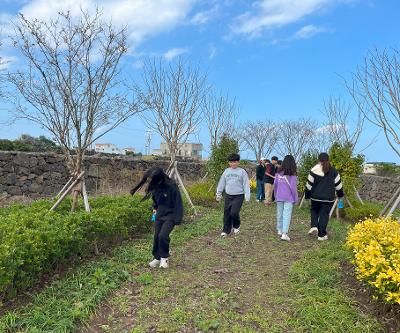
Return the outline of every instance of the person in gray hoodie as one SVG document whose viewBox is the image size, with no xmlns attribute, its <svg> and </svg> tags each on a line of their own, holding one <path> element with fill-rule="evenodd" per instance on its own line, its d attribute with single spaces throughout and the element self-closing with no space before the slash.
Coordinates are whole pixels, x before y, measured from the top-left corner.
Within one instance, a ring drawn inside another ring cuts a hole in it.
<svg viewBox="0 0 400 333">
<path fill-rule="evenodd" d="M 245 170 L 239 167 L 240 155 L 236 154 L 232 154 L 228 156 L 229 167 L 223 173 L 220 179 L 217 187 L 216 198 L 217 202 L 221 200 L 223 191 L 225 191 L 224 213 L 223 224 L 223 230 L 220 236 L 224 237 L 230 234 L 233 226 L 233 233 L 238 235 L 240 226 L 240 210 L 244 200 L 249 203 L 250 199 L 250 190 L 248 174 Z"/>
</svg>

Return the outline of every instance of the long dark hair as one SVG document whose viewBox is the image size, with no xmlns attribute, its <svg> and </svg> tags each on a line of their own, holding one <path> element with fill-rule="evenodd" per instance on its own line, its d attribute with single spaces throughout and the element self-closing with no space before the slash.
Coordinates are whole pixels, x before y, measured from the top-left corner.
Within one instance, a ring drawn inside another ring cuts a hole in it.
<svg viewBox="0 0 400 333">
<path fill-rule="evenodd" d="M 318 157 L 318 161 L 319 161 L 322 167 L 324 174 L 328 173 L 331 167 L 331 165 L 329 161 L 329 155 L 326 153 L 320 153 Z"/>
<path fill-rule="evenodd" d="M 174 181 L 164 172 L 162 168 L 158 167 L 152 167 L 145 172 L 142 178 L 135 186 L 130 192 L 132 196 L 149 180 L 148 186 L 145 190 L 145 195 L 141 201 L 143 201 L 149 198 L 151 194 L 155 192 L 158 188 L 164 188 L 170 185 L 174 184 Z"/>
<path fill-rule="evenodd" d="M 286 155 L 283 160 L 282 163 L 282 164 L 279 170 L 281 173 L 282 171 L 284 175 L 288 175 L 290 176 L 297 175 L 297 168 L 295 160 L 293 156 L 291 155 Z"/>
</svg>

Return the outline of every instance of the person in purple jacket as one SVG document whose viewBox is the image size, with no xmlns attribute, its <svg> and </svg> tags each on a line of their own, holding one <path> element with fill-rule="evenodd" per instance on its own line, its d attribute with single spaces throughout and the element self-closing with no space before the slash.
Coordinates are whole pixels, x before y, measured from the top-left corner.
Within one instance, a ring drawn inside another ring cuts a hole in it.
<svg viewBox="0 0 400 333">
<path fill-rule="evenodd" d="M 292 155 L 286 155 L 280 168 L 276 174 L 274 184 L 274 190 L 275 200 L 277 204 L 277 231 L 282 240 L 290 241 L 288 234 L 289 227 L 290 225 L 293 207 L 298 202 L 297 179 L 297 169 L 295 160 Z"/>
</svg>

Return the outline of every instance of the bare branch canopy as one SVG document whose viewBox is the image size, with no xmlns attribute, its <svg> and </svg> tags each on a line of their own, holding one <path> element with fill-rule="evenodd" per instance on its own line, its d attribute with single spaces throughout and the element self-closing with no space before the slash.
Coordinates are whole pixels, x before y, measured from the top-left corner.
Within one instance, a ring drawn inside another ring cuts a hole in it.
<svg viewBox="0 0 400 333">
<path fill-rule="evenodd" d="M 363 65 L 359 66 L 353 76 L 352 83 L 347 82 L 346 85 L 358 108 L 359 112 L 365 116 L 370 122 L 380 128 L 383 132 L 388 143 L 400 158 L 400 51 L 397 49 L 386 50 L 380 51 L 376 49 L 368 54 L 364 61 Z"/>
<path fill-rule="evenodd" d="M 189 136 L 197 132 L 202 119 L 205 106 L 205 100 L 208 90 L 206 83 L 206 75 L 200 71 L 199 67 L 195 67 L 188 61 L 180 57 L 177 61 L 169 63 L 155 59 L 146 61 L 143 70 L 143 88 L 136 88 L 147 111 L 141 115 L 148 127 L 159 133 L 162 138 L 166 143 L 170 151 L 171 162 L 175 161 L 177 153 L 181 144 L 187 142 Z"/>
<path fill-rule="evenodd" d="M 21 14 L 14 26 L 13 45 L 18 50 L 25 62 L 21 70 L 8 74 L 8 80 L 17 91 L 16 106 L 16 117 L 33 121 L 49 131 L 67 155 L 71 171 L 79 173 L 85 152 L 94 141 L 140 111 L 139 106 L 128 95 L 121 84 L 119 64 L 122 56 L 126 53 L 127 49 L 125 29 L 116 30 L 111 23 L 106 23 L 101 19 L 102 13 L 97 9 L 91 14 L 82 10 L 80 17 L 72 17 L 70 12 L 59 12 L 57 17 L 48 22 L 28 18 Z"/>
</svg>

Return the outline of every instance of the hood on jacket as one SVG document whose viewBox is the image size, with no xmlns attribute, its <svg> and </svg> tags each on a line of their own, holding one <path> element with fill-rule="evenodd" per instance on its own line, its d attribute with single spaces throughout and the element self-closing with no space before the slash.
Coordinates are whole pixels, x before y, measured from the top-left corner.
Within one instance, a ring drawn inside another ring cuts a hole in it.
<svg viewBox="0 0 400 333">
<path fill-rule="evenodd" d="M 322 177 L 326 176 L 325 175 L 324 171 L 323 173 L 322 165 L 318 163 L 318 164 L 314 166 L 311 170 L 312 173 L 313 171 L 313 173 Z"/>
</svg>

